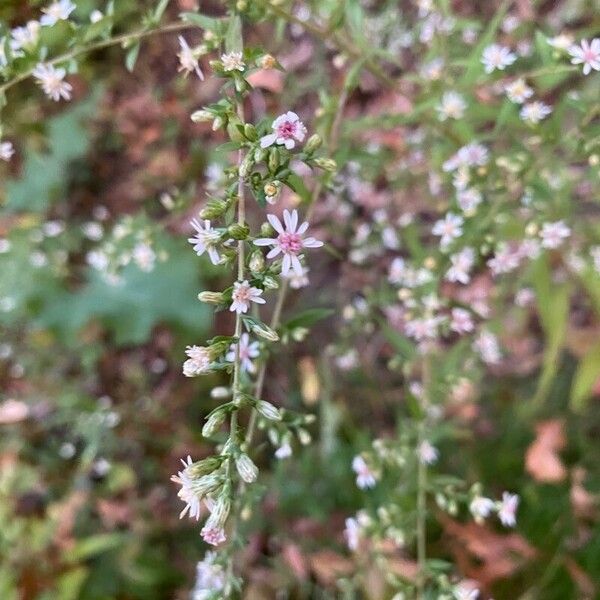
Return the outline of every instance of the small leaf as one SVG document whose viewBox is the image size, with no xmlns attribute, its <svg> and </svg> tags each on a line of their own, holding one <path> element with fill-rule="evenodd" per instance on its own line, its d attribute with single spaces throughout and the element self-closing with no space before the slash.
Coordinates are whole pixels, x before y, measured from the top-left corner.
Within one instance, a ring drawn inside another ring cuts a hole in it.
<svg viewBox="0 0 600 600">
<path fill-rule="evenodd" d="M 287 329 L 293 329 L 299 327 L 309 327 L 317 322 L 330 316 L 334 311 L 328 308 L 312 308 L 304 311 L 289 320 L 284 326 Z"/>
<path fill-rule="evenodd" d="M 133 72 L 139 54 L 140 48 L 140 42 L 137 42 L 127 51 L 125 63 L 126 67 L 129 72 Z"/>
<path fill-rule="evenodd" d="M 586 406 L 592 391 L 594 385 L 600 378 L 600 341 L 588 351 L 588 352 L 581 360 L 574 375 L 571 388 L 570 400 L 571 408 L 577 412 L 581 412 Z"/>
</svg>

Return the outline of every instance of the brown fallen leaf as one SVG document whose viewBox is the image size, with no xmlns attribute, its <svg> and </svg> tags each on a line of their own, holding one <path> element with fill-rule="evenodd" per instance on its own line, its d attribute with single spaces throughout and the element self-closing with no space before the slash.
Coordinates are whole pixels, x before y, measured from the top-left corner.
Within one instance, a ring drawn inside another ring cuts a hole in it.
<svg viewBox="0 0 600 600">
<path fill-rule="evenodd" d="M 536 481 L 548 483 L 555 483 L 565 480 L 567 472 L 558 454 L 565 447 L 566 441 L 563 429 L 563 423 L 559 418 L 538 423 L 536 427 L 536 438 L 526 451 L 525 462 L 526 470 L 533 476 Z"/>
</svg>

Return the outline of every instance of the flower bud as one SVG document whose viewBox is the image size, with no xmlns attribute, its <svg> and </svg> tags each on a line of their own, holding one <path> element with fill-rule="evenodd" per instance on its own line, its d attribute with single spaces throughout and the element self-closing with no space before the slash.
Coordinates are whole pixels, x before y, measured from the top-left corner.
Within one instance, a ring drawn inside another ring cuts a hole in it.
<svg viewBox="0 0 600 600">
<path fill-rule="evenodd" d="M 204 425 L 202 431 L 203 437 L 208 438 L 213 436 L 219 429 L 225 420 L 226 415 L 226 411 L 218 409 L 209 416 L 207 421 Z"/>
<path fill-rule="evenodd" d="M 272 342 L 277 342 L 279 339 L 277 332 L 270 327 L 263 323 L 258 323 L 254 322 L 251 328 L 252 332 L 258 336 Z"/>
<path fill-rule="evenodd" d="M 268 152 L 268 149 L 267 149 L 259 147 L 255 149 L 254 153 L 254 157 L 255 163 L 259 163 L 265 160 L 267 156 Z"/>
<path fill-rule="evenodd" d="M 216 131 L 222 127 L 223 127 L 224 123 L 224 121 L 222 117 L 218 116 L 214 119 L 213 123 L 212 130 Z"/>
<path fill-rule="evenodd" d="M 297 431 L 298 438 L 301 444 L 305 446 L 310 444 L 312 440 L 312 438 L 310 434 L 307 430 L 300 428 Z"/>
<path fill-rule="evenodd" d="M 256 403 L 256 409 L 261 415 L 267 419 L 275 421 L 280 421 L 282 418 L 280 411 L 276 407 L 270 403 L 263 400 L 258 400 Z"/>
<path fill-rule="evenodd" d="M 244 134 L 247 139 L 251 141 L 255 141 L 258 139 L 258 135 L 256 129 L 253 124 L 247 123 L 244 126 Z"/>
<path fill-rule="evenodd" d="M 263 237 L 272 237 L 274 231 L 270 224 L 267 222 L 261 223 L 260 234 Z"/>
<path fill-rule="evenodd" d="M 249 227 L 246 225 L 237 224 L 233 224 L 228 227 L 227 233 L 234 239 L 237 240 L 244 240 L 248 237 L 249 231 Z"/>
<path fill-rule="evenodd" d="M 266 289 L 274 290 L 279 288 L 279 284 L 277 280 L 273 277 L 269 276 L 266 276 L 263 280 L 263 287 Z"/>
<path fill-rule="evenodd" d="M 258 468 L 247 454 L 243 453 L 236 458 L 236 467 L 239 474 L 243 481 L 247 483 L 253 483 L 257 479 L 258 473 Z"/>
<path fill-rule="evenodd" d="M 208 202 L 205 207 L 201 210 L 199 214 L 200 218 L 212 220 L 221 217 L 227 210 L 229 205 L 226 201 L 217 199 Z"/>
<path fill-rule="evenodd" d="M 337 170 L 337 165 L 336 161 L 330 158 L 316 158 L 314 161 L 315 165 L 324 170 L 332 173 Z"/>
<path fill-rule="evenodd" d="M 239 176 L 243 178 L 247 177 L 251 172 L 254 165 L 254 158 L 252 154 L 248 153 L 244 158 L 241 163 L 238 170 Z"/>
<path fill-rule="evenodd" d="M 217 386 L 212 389 L 210 393 L 211 398 L 216 399 L 224 399 L 228 398 L 231 394 L 230 388 L 223 386 Z"/>
<path fill-rule="evenodd" d="M 211 514 L 207 521 L 207 527 L 210 522 L 210 527 L 218 528 L 222 528 L 226 521 L 230 511 L 231 503 L 230 495 L 225 487 L 223 491 L 219 496 L 211 512 Z"/>
<path fill-rule="evenodd" d="M 218 305 L 224 303 L 224 296 L 222 292 L 203 291 L 198 294 L 198 300 L 205 303 Z"/>
<path fill-rule="evenodd" d="M 277 147 L 272 147 L 269 151 L 268 166 L 271 172 L 275 172 L 278 168 L 280 164 L 280 153 Z"/>
<path fill-rule="evenodd" d="M 222 486 L 223 481 L 222 474 L 214 471 L 213 472 L 203 476 L 194 481 L 194 490 L 198 496 L 203 497 L 214 492 Z"/>
<path fill-rule="evenodd" d="M 274 68 L 277 64 L 276 60 L 273 56 L 269 54 L 265 54 L 257 61 L 259 66 L 263 69 L 270 69 Z"/>
<path fill-rule="evenodd" d="M 314 152 L 321 147 L 322 143 L 322 139 L 319 134 L 315 133 L 315 134 L 311 135 L 307 142 L 305 146 L 305 151 L 310 154 Z"/>
<path fill-rule="evenodd" d="M 210 345 L 208 349 L 209 351 L 209 355 L 211 360 L 215 360 L 218 358 L 229 349 L 230 343 L 227 341 L 219 341 Z"/>
<path fill-rule="evenodd" d="M 207 122 L 213 121 L 214 115 L 210 112 L 206 110 L 202 109 L 196 111 L 191 114 L 191 120 L 196 123 Z"/>
<path fill-rule="evenodd" d="M 281 190 L 281 181 L 275 180 L 265 184 L 263 190 L 265 194 L 267 202 L 274 203 Z"/>
<path fill-rule="evenodd" d="M 211 473 L 220 467 L 222 460 L 221 458 L 212 456 L 193 463 L 189 466 L 186 469 L 193 478 L 199 477 L 198 478 Z"/>
<path fill-rule="evenodd" d="M 252 254 L 249 261 L 249 268 L 252 273 L 257 273 L 262 271 L 265 267 L 265 260 L 263 254 L 260 250 L 255 250 Z"/>
</svg>

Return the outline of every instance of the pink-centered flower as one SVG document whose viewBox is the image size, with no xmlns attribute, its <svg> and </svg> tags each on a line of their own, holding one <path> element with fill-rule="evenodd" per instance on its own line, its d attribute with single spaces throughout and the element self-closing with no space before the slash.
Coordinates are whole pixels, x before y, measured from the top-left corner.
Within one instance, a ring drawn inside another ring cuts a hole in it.
<svg viewBox="0 0 600 600">
<path fill-rule="evenodd" d="M 250 342 L 249 333 L 244 333 L 240 336 L 239 345 L 239 353 L 242 370 L 251 373 L 255 373 L 256 368 L 252 360 L 260 355 L 259 348 L 259 343 L 256 341 Z M 231 344 L 230 349 L 225 358 L 229 362 L 234 362 L 236 357 L 236 350 L 237 344 Z"/>
<path fill-rule="evenodd" d="M 72 12 L 77 8 L 70 0 L 59 0 L 54 2 L 47 7 L 42 9 L 43 15 L 40 20 L 40 24 L 43 26 L 52 26 L 61 20 L 67 20 Z"/>
<path fill-rule="evenodd" d="M 196 232 L 192 238 L 188 238 L 188 242 L 193 244 L 193 249 L 199 257 L 206 252 L 214 266 L 220 263 L 221 258 L 216 247 L 220 240 L 220 233 L 212 227 L 210 220 L 204 220 L 203 224 L 194 218 L 191 223 Z"/>
<path fill-rule="evenodd" d="M 68 82 L 64 81 L 66 74 L 66 70 L 62 68 L 57 68 L 52 65 L 38 64 L 32 73 L 34 77 L 46 95 L 54 101 L 58 101 L 62 98 L 68 101 L 71 97 L 72 87 Z"/>
<path fill-rule="evenodd" d="M 186 505 L 180 514 L 180 519 L 189 513 L 189 517 L 198 520 L 201 513 L 201 499 L 194 488 L 194 481 L 190 474 L 189 469 L 193 463 L 192 458 L 188 455 L 187 460 L 181 459 L 183 470 L 178 472 L 178 474 L 171 477 L 171 480 L 182 487 L 178 492 L 178 496 Z"/>
<path fill-rule="evenodd" d="M 14 154 L 15 152 L 14 148 L 11 142 L 0 142 L 0 160 L 8 162 Z"/>
<path fill-rule="evenodd" d="M 289 111 L 279 116 L 273 121 L 272 128 L 274 133 L 263 136 L 260 141 L 261 148 L 266 148 L 274 144 L 283 145 L 289 150 L 294 149 L 296 142 L 303 142 L 307 132 L 306 128 L 296 113 Z"/>
<path fill-rule="evenodd" d="M 206 524 L 201 531 L 201 535 L 204 541 L 208 544 L 215 546 L 217 546 L 226 541 L 226 537 L 224 529 L 222 527 L 211 524 L 209 519 Z"/>
<path fill-rule="evenodd" d="M 323 242 L 311 237 L 303 237 L 309 226 L 308 222 L 304 222 L 298 227 L 298 213 L 296 209 L 291 212 L 284 210 L 283 215 L 283 225 L 277 216 L 271 214 L 267 215 L 269 222 L 278 234 L 277 238 L 258 238 L 253 243 L 258 246 L 273 246 L 266 258 L 274 258 L 283 252 L 282 269 L 282 275 L 287 276 L 292 270 L 297 276 L 302 276 L 304 272 L 300 260 L 303 248 L 317 248 L 323 246 Z"/>
<path fill-rule="evenodd" d="M 508 66 L 512 65 L 516 61 L 517 57 L 509 48 L 496 44 L 492 44 L 484 49 L 481 61 L 483 63 L 486 73 L 491 73 L 495 70 L 503 70 Z"/>
<path fill-rule="evenodd" d="M 230 311 L 238 313 L 246 313 L 250 307 L 250 303 L 254 302 L 258 304 L 265 304 L 265 299 L 261 297 L 263 293 L 261 289 L 251 286 L 247 280 L 240 282 L 234 282 L 234 287 L 232 293 L 232 303 L 230 307 Z"/>
<path fill-rule="evenodd" d="M 498 509 L 498 516 L 503 525 L 507 527 L 514 527 L 516 523 L 516 513 L 519 502 L 519 496 L 516 494 L 511 494 L 508 492 L 503 492 L 502 500 Z"/>
<path fill-rule="evenodd" d="M 600 38 L 594 38 L 590 43 L 585 39 L 581 41 L 580 45 L 573 45 L 568 50 L 571 57 L 571 63 L 575 65 L 579 64 L 583 64 L 583 74 L 588 75 L 593 70 L 600 71 Z"/>
<path fill-rule="evenodd" d="M 354 457 L 352 464 L 352 468 L 356 475 L 356 484 L 361 489 L 373 488 L 376 484 L 376 479 L 374 474 L 362 456 L 359 455 Z"/>
</svg>

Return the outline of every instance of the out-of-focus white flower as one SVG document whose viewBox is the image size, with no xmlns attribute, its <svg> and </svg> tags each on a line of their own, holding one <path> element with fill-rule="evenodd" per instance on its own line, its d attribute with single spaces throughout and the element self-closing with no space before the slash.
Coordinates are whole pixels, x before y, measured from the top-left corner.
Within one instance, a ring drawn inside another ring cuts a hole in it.
<svg viewBox="0 0 600 600">
<path fill-rule="evenodd" d="M 544 248 L 551 249 L 556 249 L 571 235 L 571 229 L 561 220 L 550 223 L 544 223 L 540 231 L 539 235 L 541 239 L 541 244 Z"/>
<path fill-rule="evenodd" d="M 504 492 L 498 510 L 498 516 L 503 525 L 507 527 L 514 527 L 516 523 L 516 513 L 519 502 L 519 496 L 516 494 L 511 494 L 508 492 Z"/>
<path fill-rule="evenodd" d="M 347 518 L 345 522 L 345 526 L 344 535 L 349 550 L 354 551 L 358 549 L 360 541 L 361 528 L 358 522 L 355 518 Z"/>
<path fill-rule="evenodd" d="M 442 75 L 444 66 L 444 60 L 441 58 L 436 58 L 422 65 L 420 69 L 420 74 L 423 78 L 428 80 L 433 81 L 440 79 Z"/>
<path fill-rule="evenodd" d="M 508 66 L 512 65 L 516 61 L 517 57 L 509 48 L 496 44 L 492 44 L 484 49 L 481 61 L 484 66 L 486 73 L 491 73 L 495 70 L 503 70 Z"/>
<path fill-rule="evenodd" d="M 581 41 L 580 45 L 572 45 L 568 50 L 571 57 L 571 63 L 575 65 L 582 64 L 583 66 L 583 74 L 587 75 L 593 70 L 600 71 L 600 38 L 594 38 L 590 43 L 585 39 Z"/>
<path fill-rule="evenodd" d="M 188 239 L 189 243 L 193 244 L 194 251 L 200 256 L 206 251 L 213 265 L 217 265 L 222 260 L 216 247 L 220 240 L 220 233 L 211 226 L 211 222 L 205 219 L 202 225 L 198 220 L 194 219 L 190 223 L 197 232 L 193 237 Z"/>
<path fill-rule="evenodd" d="M 104 17 L 103 13 L 100 10 L 94 9 L 90 15 L 90 22 L 93 23 L 97 23 L 103 19 Z"/>
<path fill-rule="evenodd" d="M 457 194 L 457 202 L 462 211 L 469 214 L 473 212 L 476 208 L 482 201 L 482 196 L 480 191 L 473 187 L 460 190 Z"/>
<path fill-rule="evenodd" d="M 574 38 L 570 35 L 563 33 L 559 35 L 551 38 L 547 38 L 547 43 L 556 49 L 565 51 L 569 49 L 573 44 Z"/>
<path fill-rule="evenodd" d="M 150 245 L 144 242 L 140 242 L 135 245 L 132 254 L 133 260 L 142 271 L 147 272 L 151 272 L 155 266 L 156 254 Z"/>
<path fill-rule="evenodd" d="M 375 475 L 362 456 L 359 455 L 354 457 L 352 464 L 352 468 L 356 475 L 356 484 L 361 489 L 373 488 L 376 484 L 376 480 Z"/>
<path fill-rule="evenodd" d="M 275 452 L 275 457 L 280 460 L 290 457 L 292 454 L 292 450 L 291 446 L 288 441 L 284 441 Z"/>
<path fill-rule="evenodd" d="M 464 220 L 462 217 L 451 212 L 448 212 L 443 219 L 437 221 L 432 228 L 432 234 L 440 237 L 440 243 L 442 248 L 446 247 L 455 239 L 461 236 L 463 232 L 462 227 Z"/>
<path fill-rule="evenodd" d="M 530 288 L 524 288 L 520 290 L 515 294 L 515 304 L 520 307 L 525 307 L 531 304 L 535 299 L 535 295 L 534 291 Z"/>
<path fill-rule="evenodd" d="M 287 210 L 283 211 L 283 220 L 285 228 L 279 218 L 272 214 L 267 215 L 269 222 L 278 234 L 277 238 L 259 238 L 253 241 L 256 246 L 274 246 L 267 255 L 268 259 L 273 258 L 283 252 L 282 269 L 282 275 L 286 276 L 292 271 L 298 275 L 303 275 L 303 269 L 300 259 L 303 248 L 317 248 L 323 246 L 323 242 L 311 237 L 304 238 L 303 236 L 309 227 L 308 222 L 304 222 L 298 227 L 298 213 L 295 209 L 291 213 Z"/>
<path fill-rule="evenodd" d="M 189 46 L 183 36 L 178 36 L 180 47 L 180 51 L 177 55 L 180 63 L 178 70 L 180 72 L 184 72 L 185 77 L 194 71 L 200 80 L 204 80 L 204 75 L 200 68 L 198 58 L 194 52 Z"/>
<path fill-rule="evenodd" d="M 256 368 L 252 360 L 260 355 L 259 348 L 259 343 L 256 341 L 250 342 L 249 333 L 244 333 L 240 336 L 239 345 L 239 352 L 242 370 L 251 373 L 255 373 Z M 226 355 L 226 360 L 230 362 L 234 362 L 236 357 L 236 350 L 237 344 L 231 344 L 230 350 Z"/>
<path fill-rule="evenodd" d="M 474 327 L 473 318 L 472 320 L 471 314 L 468 310 L 461 308 L 453 308 L 451 312 L 451 317 L 450 326 L 451 330 L 461 335 L 473 331 Z"/>
<path fill-rule="evenodd" d="M 523 106 L 520 112 L 520 116 L 523 121 L 536 124 L 544 119 L 552 113 L 552 107 L 540 101 L 534 101 Z"/>
<path fill-rule="evenodd" d="M 301 275 L 297 275 L 295 271 L 291 271 L 285 276 L 288 281 L 291 288 L 294 289 L 300 289 L 309 285 L 309 278 L 308 276 L 309 270 L 307 267 L 303 267 Z"/>
<path fill-rule="evenodd" d="M 448 119 L 461 119 L 464 115 L 467 104 L 462 95 L 454 91 L 446 91 L 443 95 L 441 101 L 436 110 L 438 111 L 440 120 L 444 121 Z"/>
<path fill-rule="evenodd" d="M 274 144 L 283 145 L 289 150 L 294 149 L 296 142 L 300 142 L 304 141 L 307 132 L 306 128 L 296 113 L 289 111 L 275 118 L 272 124 L 272 128 L 274 133 L 263 136 L 260 141 L 261 148 L 265 148 Z"/>
<path fill-rule="evenodd" d="M 479 590 L 471 584 L 467 582 L 462 582 L 454 587 L 453 592 L 455 600 L 477 600 L 479 597 Z"/>
<path fill-rule="evenodd" d="M 478 353 L 483 361 L 488 364 L 496 364 L 500 362 L 501 356 L 499 345 L 496 336 L 487 330 L 482 330 L 474 342 L 473 345 L 474 350 Z"/>
<path fill-rule="evenodd" d="M 534 91 L 526 83 L 524 79 L 520 78 L 504 86 L 508 99 L 515 103 L 522 104 L 533 95 Z"/>
<path fill-rule="evenodd" d="M 417 454 L 420 462 L 429 465 L 431 465 L 438 461 L 439 455 L 439 451 L 427 440 L 423 440 L 419 445 L 417 449 Z"/>
<path fill-rule="evenodd" d="M 480 523 L 488 517 L 495 508 L 495 502 L 489 498 L 484 497 L 478 495 L 473 498 L 469 505 L 469 509 L 474 518 L 476 522 Z"/>
<path fill-rule="evenodd" d="M 0 142 L 0 160 L 8 162 L 14 154 L 15 152 L 14 148 L 11 142 L 7 141 L 8 142 Z"/>
<path fill-rule="evenodd" d="M 221 55 L 221 62 L 222 62 L 224 71 L 229 72 L 236 70 L 243 72 L 246 66 L 243 60 L 243 56 L 241 52 L 231 52 Z"/>
<path fill-rule="evenodd" d="M 67 101 L 71 99 L 72 86 L 68 82 L 64 81 L 66 74 L 66 70 L 62 68 L 56 68 L 52 65 L 38 64 L 32 74 L 46 95 L 54 101 L 58 101 L 62 98 Z"/>
<path fill-rule="evenodd" d="M 497 250 L 493 258 L 487 261 L 487 263 L 493 275 L 497 275 L 511 272 L 519 267 L 521 256 L 520 252 L 513 249 L 509 246 L 505 244 Z"/>
<path fill-rule="evenodd" d="M 243 282 L 235 281 L 232 293 L 232 303 L 230 307 L 230 311 L 238 313 L 246 313 L 250 307 L 250 303 L 254 302 L 258 304 L 265 304 L 265 299 L 261 297 L 263 293 L 261 289 L 251 286 L 247 280 L 241 281 Z"/>
<path fill-rule="evenodd" d="M 170 479 L 182 487 L 178 492 L 178 496 L 186 505 L 179 515 L 182 519 L 187 513 L 192 518 L 198 520 L 201 513 L 201 499 L 194 488 L 194 479 L 191 475 L 189 469 L 193 462 L 189 454 L 186 460 L 180 459 L 184 469 Z"/>
<path fill-rule="evenodd" d="M 196 579 L 195 586 L 192 592 L 192 596 L 191 600 L 208 600 L 215 597 L 216 594 L 224 591 L 226 583 L 226 574 L 223 566 L 217 563 L 217 554 L 214 552 L 207 552 L 203 560 L 198 562 L 196 570 Z"/>
<path fill-rule="evenodd" d="M 31 20 L 24 26 L 14 28 L 11 32 L 11 47 L 13 51 L 20 49 L 30 50 L 36 46 L 39 39 L 40 27 L 40 22 L 33 20 Z"/>
<path fill-rule="evenodd" d="M 184 362 L 183 369 L 183 374 L 188 377 L 193 377 L 207 373 L 210 369 L 211 360 L 208 348 L 194 345 L 186 347 L 186 353 L 189 358 Z"/>
<path fill-rule="evenodd" d="M 40 20 L 40 24 L 43 26 L 52 26 L 60 20 L 67 20 L 72 12 L 76 9 L 76 5 L 68 0 L 58 0 L 42 10 L 43 14 Z"/>
</svg>

